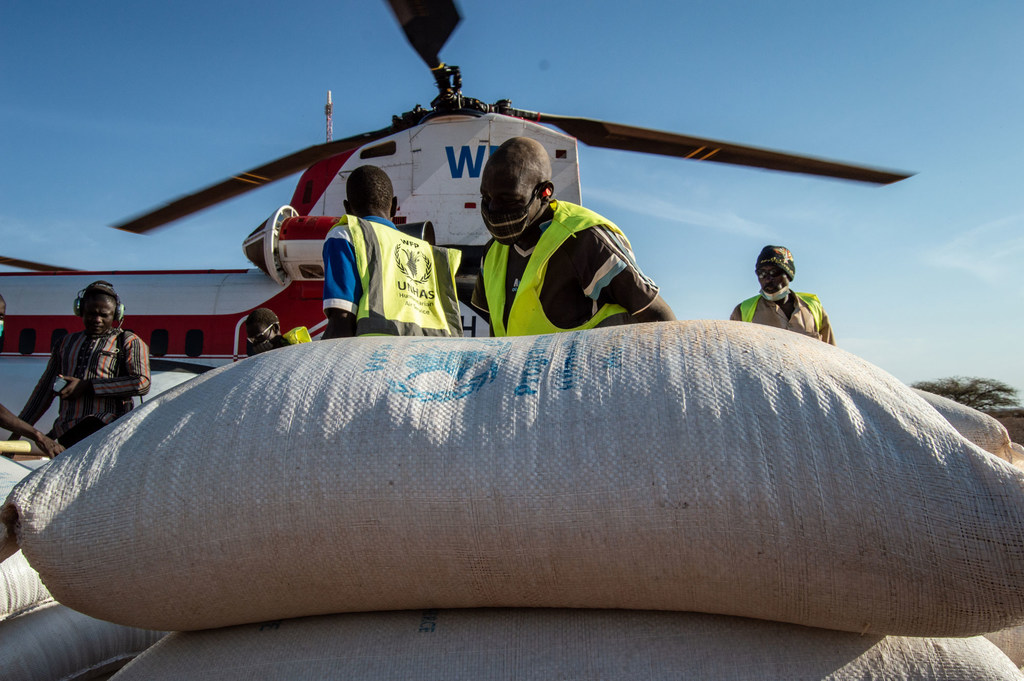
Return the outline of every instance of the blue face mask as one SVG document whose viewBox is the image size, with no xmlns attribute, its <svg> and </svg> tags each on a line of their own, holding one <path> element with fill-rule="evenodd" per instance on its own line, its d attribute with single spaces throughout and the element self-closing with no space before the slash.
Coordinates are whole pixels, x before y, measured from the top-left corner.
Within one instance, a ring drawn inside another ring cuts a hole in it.
<svg viewBox="0 0 1024 681">
<path fill-rule="evenodd" d="M 4 321 L 3 319 L 0 319 L 0 337 L 4 336 L 3 335 Z"/>
<path fill-rule="evenodd" d="M 778 302 L 784 300 L 789 294 L 789 286 L 787 285 L 773 293 L 768 293 L 762 289 L 761 292 L 761 296 L 767 300 L 774 302 Z"/>
</svg>

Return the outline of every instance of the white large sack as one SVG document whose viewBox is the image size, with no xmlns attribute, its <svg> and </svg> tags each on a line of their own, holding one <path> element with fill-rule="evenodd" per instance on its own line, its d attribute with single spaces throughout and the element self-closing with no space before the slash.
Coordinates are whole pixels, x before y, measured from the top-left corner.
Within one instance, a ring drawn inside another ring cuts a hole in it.
<svg viewBox="0 0 1024 681">
<path fill-rule="evenodd" d="M 0 621 L 13 617 L 53 600 L 40 579 L 38 574 L 28 563 L 24 556 L 19 550 L 8 557 L 0 558 Z M 6 498 L 15 484 L 31 473 L 33 469 L 0 456 L 0 498 Z"/>
<path fill-rule="evenodd" d="M 945 397 L 919 389 L 912 389 L 921 397 L 935 408 L 963 436 L 983 449 L 1012 463 L 1018 458 L 1011 446 L 1011 441 L 1006 427 L 996 419 L 989 415 Z"/>
<path fill-rule="evenodd" d="M 0 499 L 6 499 L 14 486 L 32 472 L 32 469 L 6 457 L 0 456 Z M 12 540 L 8 542 L 8 532 L 6 526 L 0 526 L 0 561 L 4 561 L 17 551 L 16 543 Z"/>
<path fill-rule="evenodd" d="M 95 679 L 119 668 L 164 636 L 165 632 L 140 630 L 94 619 L 56 603 L 51 602 L 31 612 L 0 622 L 0 677 L 5 681 L 81 681 Z"/>
<path fill-rule="evenodd" d="M 649 609 L 712 612 L 860 632 L 930 636 L 968 635 L 997 630 L 1024 622 L 1024 473 L 970 443 L 896 378 L 845 351 L 784 331 L 738 322 L 679 322 L 510 339 L 362 338 L 288 346 L 203 375 L 150 401 L 20 483 L 1 514 L 56 599 L 94 617 L 145 628 L 185 630 L 344 611 L 497 606 Z"/>
<path fill-rule="evenodd" d="M 1024 626 L 1018 626 L 983 635 L 998 647 L 1016 666 L 1020 668 L 1024 667 Z"/>
<path fill-rule="evenodd" d="M 170 681 L 205 678 L 229 681 L 256 679 L 387 681 L 394 679 L 437 679 L 475 681 L 518 679 L 693 681 L 860 681 L 923 680 L 964 681 L 1024 679 L 1013 663 L 985 638 L 941 639 L 866 636 L 764 621 L 689 613 L 597 610 L 512 609 L 476 609 L 364 613 L 303 618 L 203 631 L 170 634 L 116 674 L 115 681 Z"/>
<path fill-rule="evenodd" d="M 0 622 L 33 609 L 44 603 L 52 602 L 52 598 L 40 579 L 38 573 L 29 565 L 22 552 L 18 551 L 10 557 L 0 562 Z"/>
</svg>

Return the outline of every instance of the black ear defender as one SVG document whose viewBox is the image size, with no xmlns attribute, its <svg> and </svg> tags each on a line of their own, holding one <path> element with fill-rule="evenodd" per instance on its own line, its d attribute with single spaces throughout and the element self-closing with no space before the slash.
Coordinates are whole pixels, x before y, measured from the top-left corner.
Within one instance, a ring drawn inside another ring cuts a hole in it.
<svg viewBox="0 0 1024 681">
<path fill-rule="evenodd" d="M 115 299 L 114 321 L 119 322 L 123 321 L 125 311 L 125 307 L 120 300 L 112 285 L 106 281 L 100 280 L 90 284 L 84 289 L 80 290 L 73 304 L 73 311 L 75 315 L 81 317 L 83 310 L 83 299 L 89 293 L 95 291 L 111 296 Z"/>
</svg>

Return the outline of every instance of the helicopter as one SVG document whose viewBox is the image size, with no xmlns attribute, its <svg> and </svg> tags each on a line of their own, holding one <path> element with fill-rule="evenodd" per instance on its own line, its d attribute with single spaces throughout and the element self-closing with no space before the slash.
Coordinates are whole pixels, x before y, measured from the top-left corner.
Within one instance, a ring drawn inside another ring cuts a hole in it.
<svg viewBox="0 0 1024 681">
<path fill-rule="evenodd" d="M 391 176 L 399 206 L 394 222 L 402 230 L 463 251 L 463 265 L 457 276 L 460 300 L 468 300 L 488 237 L 479 216 L 479 177 L 490 152 L 512 136 L 529 136 L 541 142 L 550 154 L 557 197 L 565 201 L 581 203 L 578 144 L 718 164 L 734 165 L 882 185 L 902 180 L 910 174 L 588 118 L 550 114 L 516 108 L 506 98 L 490 104 L 463 94 L 460 67 L 441 61 L 440 54 L 461 18 L 453 0 L 389 0 L 388 4 L 408 41 L 432 74 L 437 93 L 428 107 L 417 106 L 393 116 L 385 127 L 314 145 L 236 174 L 112 226 L 139 235 L 166 227 L 175 221 L 274 182 L 300 174 L 288 203 L 278 206 L 243 240 L 243 251 L 253 268 L 228 270 L 80 271 L 14 258 L 0 258 L 0 262 L 30 270 L 26 273 L 0 273 L 0 286 L 9 310 L 0 352 L 5 379 L 0 402 L 15 407 L 23 403 L 42 370 L 54 339 L 81 326 L 70 310 L 76 292 L 98 278 L 110 281 L 128 305 L 128 326 L 150 344 L 155 392 L 209 369 L 248 356 L 243 319 L 256 307 L 271 307 L 281 319 L 282 327 L 307 326 L 314 337 L 323 331 L 321 250 L 324 237 L 344 211 L 345 183 L 350 172 L 359 165 L 376 164 Z M 488 335 L 487 322 L 465 305 L 461 306 L 465 335 Z"/>
</svg>

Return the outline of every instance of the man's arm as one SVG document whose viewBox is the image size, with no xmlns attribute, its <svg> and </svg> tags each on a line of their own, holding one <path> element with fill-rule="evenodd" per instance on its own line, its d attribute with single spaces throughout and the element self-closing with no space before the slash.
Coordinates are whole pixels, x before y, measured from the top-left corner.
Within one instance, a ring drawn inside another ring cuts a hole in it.
<svg viewBox="0 0 1024 681">
<path fill-rule="evenodd" d="M 11 431 L 14 435 L 27 437 L 35 442 L 46 456 L 51 458 L 64 451 L 64 447 L 15 415 L 2 405 L 0 405 L 0 427 Z"/>
<path fill-rule="evenodd" d="M 630 314 L 629 323 L 672 321 L 676 319 L 672 310 L 660 295 L 656 284 L 642 272 L 628 243 L 622 236 L 600 225 L 576 235 L 576 239 L 571 241 L 575 253 L 571 258 L 578 278 L 585 294 L 601 303 L 610 302 L 624 307 Z"/>
<path fill-rule="evenodd" d="M 50 407 L 56 394 L 53 389 L 53 383 L 61 372 L 60 349 L 64 344 L 60 343 L 53 350 L 49 361 L 40 379 L 18 417 L 29 425 L 34 425 Z M 16 439 L 13 435 L 11 439 Z"/>
<path fill-rule="evenodd" d="M 339 223 L 328 235 L 323 246 L 324 280 L 323 297 L 325 314 L 329 320 L 321 339 L 343 338 L 356 336 L 356 311 L 363 292 L 356 259 L 347 225 Z"/>
<path fill-rule="evenodd" d="M 325 313 L 328 319 L 328 323 L 322 336 L 322 340 L 351 337 L 355 336 L 356 324 L 356 317 L 353 313 L 337 308 L 326 308 Z"/>
<path fill-rule="evenodd" d="M 669 305 L 665 302 L 663 298 L 658 294 L 650 305 L 632 315 L 633 321 L 637 323 L 647 322 L 670 321 L 677 320 Z"/>
<path fill-rule="evenodd" d="M 819 331 L 819 337 L 822 341 L 832 345 L 837 346 L 833 331 L 827 314 L 822 308 L 822 314 L 821 327 Z"/>
</svg>

